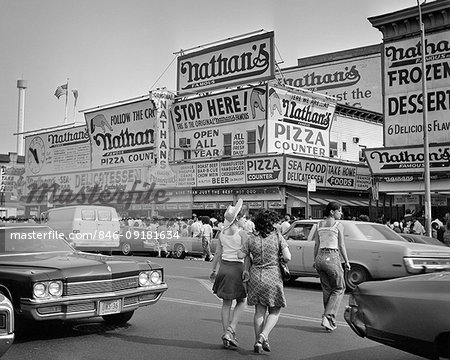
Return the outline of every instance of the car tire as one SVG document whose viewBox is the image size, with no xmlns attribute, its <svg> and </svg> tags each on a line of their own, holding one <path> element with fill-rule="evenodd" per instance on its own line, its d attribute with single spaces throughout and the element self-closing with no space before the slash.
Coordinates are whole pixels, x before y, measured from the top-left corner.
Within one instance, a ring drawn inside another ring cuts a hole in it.
<svg viewBox="0 0 450 360">
<path fill-rule="evenodd" d="M 106 323 L 117 325 L 124 324 L 129 321 L 132 317 L 134 313 L 134 311 L 128 311 L 130 312 L 125 312 L 117 314 L 105 315 L 102 316 L 102 317 Z"/>
<path fill-rule="evenodd" d="M 173 257 L 176 258 L 180 259 L 184 259 L 186 255 L 185 247 L 181 244 L 175 244 L 173 253 Z"/>
<path fill-rule="evenodd" d="M 121 250 L 122 254 L 128 256 L 132 254 L 131 248 L 131 244 L 126 242 L 121 244 Z"/>
<path fill-rule="evenodd" d="M 353 265 L 352 263 L 350 270 L 345 272 L 345 279 L 346 287 L 348 291 L 353 291 L 357 285 L 358 285 L 366 281 L 370 278 L 368 271 L 362 266 L 358 265 Z"/>
</svg>

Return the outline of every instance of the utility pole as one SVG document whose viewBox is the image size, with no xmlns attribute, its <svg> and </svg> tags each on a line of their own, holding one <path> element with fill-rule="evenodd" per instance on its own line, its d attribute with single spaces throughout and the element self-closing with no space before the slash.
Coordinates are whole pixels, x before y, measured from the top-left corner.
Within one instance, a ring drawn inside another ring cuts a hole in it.
<svg viewBox="0 0 450 360">
<path fill-rule="evenodd" d="M 417 2 L 419 13 L 419 19 L 421 34 L 422 79 L 423 110 L 423 130 L 424 152 L 424 172 L 425 192 L 424 196 L 425 206 L 425 212 L 424 216 L 426 235 L 431 237 L 432 233 L 431 224 L 431 214 L 430 171 L 429 149 L 428 134 L 428 102 L 427 95 L 426 72 L 426 55 L 425 32 L 425 27 L 422 18 L 422 12 L 419 0 Z"/>
</svg>

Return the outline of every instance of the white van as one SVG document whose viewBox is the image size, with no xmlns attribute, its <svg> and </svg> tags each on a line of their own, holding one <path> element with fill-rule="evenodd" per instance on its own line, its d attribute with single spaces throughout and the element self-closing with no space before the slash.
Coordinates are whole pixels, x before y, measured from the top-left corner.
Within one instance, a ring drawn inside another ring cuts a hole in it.
<svg viewBox="0 0 450 360">
<path fill-rule="evenodd" d="M 120 243 L 120 227 L 119 218 L 115 208 L 106 206 L 86 205 L 87 206 L 80 205 L 78 206 L 70 206 L 50 209 L 41 215 L 41 219 L 47 225 L 53 229 L 64 234 L 69 242 L 78 250 L 89 251 L 110 251 L 114 248 L 118 248 Z"/>
</svg>

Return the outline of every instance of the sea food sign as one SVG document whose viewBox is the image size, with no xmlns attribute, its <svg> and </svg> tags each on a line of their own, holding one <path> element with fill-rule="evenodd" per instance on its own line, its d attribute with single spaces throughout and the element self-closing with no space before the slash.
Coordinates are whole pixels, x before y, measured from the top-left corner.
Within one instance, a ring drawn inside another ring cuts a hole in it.
<svg viewBox="0 0 450 360">
<path fill-rule="evenodd" d="M 421 43 L 420 38 L 416 37 L 406 40 L 385 44 L 384 50 L 385 123 L 384 128 L 385 146 L 389 147 L 396 146 L 423 144 L 423 111 L 422 76 Z M 449 31 L 432 34 L 428 34 L 425 41 L 426 61 L 425 77 L 428 89 L 427 94 L 427 100 L 428 120 L 427 127 L 430 143 L 441 143 L 449 141 L 450 119 L 450 50 Z"/>
<path fill-rule="evenodd" d="M 275 75 L 274 40 L 274 32 L 269 32 L 264 34 L 249 37 L 178 57 L 177 74 L 177 88 L 178 94 L 186 94 L 206 91 L 209 90 L 274 79 Z"/>
<path fill-rule="evenodd" d="M 424 151 L 423 146 L 414 146 L 416 147 L 380 148 L 366 149 L 364 153 L 370 168 L 373 175 L 402 174 L 406 174 L 423 173 L 424 165 Z M 447 143 L 434 146 L 430 144 L 429 151 L 429 157 L 430 171 L 433 173 L 450 171 L 450 144 Z"/>
<path fill-rule="evenodd" d="M 144 165 L 152 165 L 155 161 L 156 116 L 157 112 L 152 101 L 145 100 L 85 113 L 85 117 L 92 148 L 92 170 L 118 167 Z"/>
<path fill-rule="evenodd" d="M 287 89 L 275 87 L 270 87 L 268 94 L 269 117 L 268 126 L 268 152 L 287 153 L 292 153 L 317 156 L 328 156 L 329 152 L 329 132 L 337 103 L 329 97 L 318 94 L 292 89 Z"/>
</svg>

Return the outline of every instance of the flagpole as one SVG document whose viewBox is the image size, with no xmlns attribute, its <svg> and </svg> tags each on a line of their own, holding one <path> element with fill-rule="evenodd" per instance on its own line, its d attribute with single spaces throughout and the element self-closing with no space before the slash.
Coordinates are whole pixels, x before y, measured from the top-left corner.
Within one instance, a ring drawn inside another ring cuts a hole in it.
<svg viewBox="0 0 450 360">
<path fill-rule="evenodd" d="M 74 97 L 74 102 L 73 111 L 72 122 L 75 122 L 75 113 L 77 98 L 75 95 L 75 93 L 73 93 Z"/>
<path fill-rule="evenodd" d="M 67 85 L 66 83 L 67 87 L 66 92 L 65 107 L 65 111 L 64 124 L 67 124 L 67 117 L 68 101 L 69 85 L 69 78 L 67 78 Z"/>
</svg>

